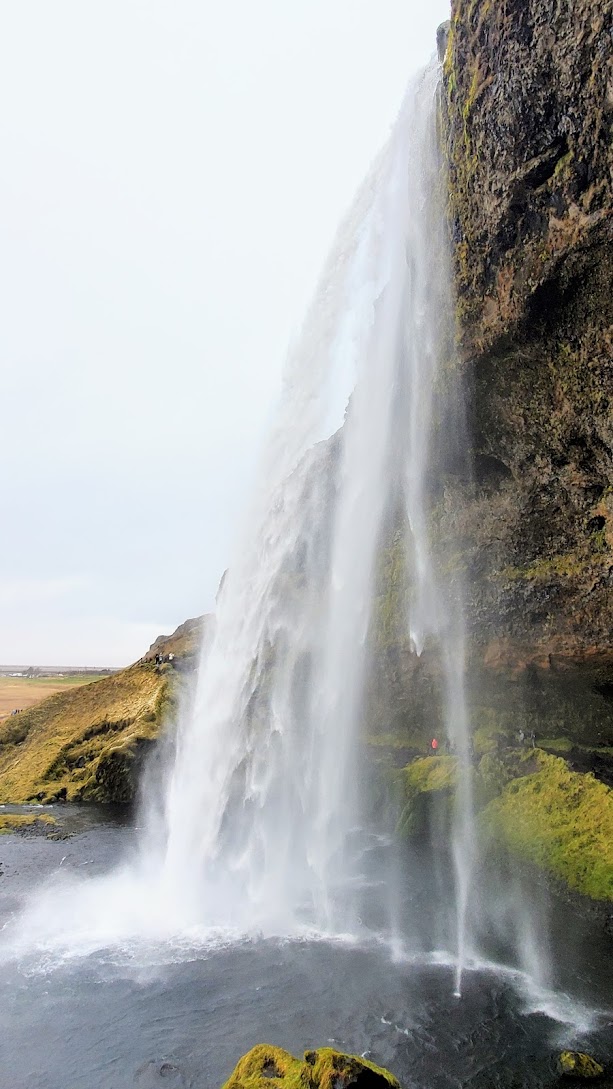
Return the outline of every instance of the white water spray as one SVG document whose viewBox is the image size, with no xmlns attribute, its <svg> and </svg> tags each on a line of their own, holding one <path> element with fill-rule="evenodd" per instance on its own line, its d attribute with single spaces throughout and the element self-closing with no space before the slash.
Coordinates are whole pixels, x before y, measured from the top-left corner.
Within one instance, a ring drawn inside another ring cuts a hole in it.
<svg viewBox="0 0 613 1089">
<path fill-rule="evenodd" d="M 403 487 L 410 535 L 408 551 L 413 600 L 409 624 L 417 654 L 430 635 L 440 642 L 447 681 L 450 733 L 461 765 L 467 765 L 467 727 L 463 686 L 462 622 L 449 619 L 431 559 L 428 537 L 428 497 L 434 394 L 443 352 L 448 345 L 451 308 L 436 119 L 438 67 L 433 65 L 409 90 L 388 144 L 376 163 L 342 229 L 299 340 L 291 353 L 284 396 L 257 498 L 239 553 L 223 586 L 214 638 L 202 663 L 194 711 L 181 727 L 167 790 L 162 861 L 157 861 L 166 904 L 173 901 L 190 917 L 272 932 L 288 932 L 301 923 L 336 934 L 353 926 L 351 889 L 358 876 L 350 838 L 361 817 L 356 788 L 363 688 L 377 551 L 387 510 Z M 460 788 L 456 826 L 459 982 L 464 955 L 471 808 L 466 786 Z M 342 423 L 338 408 L 347 409 L 344 425 L 334 440 L 330 434 Z"/>
</svg>

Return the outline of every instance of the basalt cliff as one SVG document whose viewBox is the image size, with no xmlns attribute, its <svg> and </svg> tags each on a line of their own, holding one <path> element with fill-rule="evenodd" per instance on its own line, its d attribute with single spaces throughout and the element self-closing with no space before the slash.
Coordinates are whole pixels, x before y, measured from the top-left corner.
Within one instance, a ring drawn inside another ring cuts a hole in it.
<svg viewBox="0 0 613 1089">
<path fill-rule="evenodd" d="M 613 4 L 608 0 L 509 0 L 503 5 L 486 0 L 455 0 L 444 61 L 451 226 L 458 305 L 459 349 L 470 383 L 475 467 L 480 493 L 464 515 L 463 536 L 471 585 L 477 588 L 469 610 L 474 633 L 487 660 L 556 669 L 556 665 L 600 662 L 613 668 L 613 119 Z"/>
<path fill-rule="evenodd" d="M 456 294 L 456 347 L 448 369 L 460 373 L 465 395 L 469 464 L 449 464 L 433 502 L 432 543 L 451 586 L 464 593 L 476 793 L 483 829 L 569 886 L 603 901 L 613 897 L 613 614 L 613 2 L 591 0 L 453 0 L 451 22 L 439 30 L 438 41 L 443 68 L 440 133 L 448 175 L 448 219 Z M 402 527 L 395 523 L 382 552 L 366 729 L 371 745 L 405 766 L 405 825 L 422 830 L 430 807 L 453 787 L 450 778 L 421 758 L 442 717 L 442 694 L 435 651 L 414 655 L 406 631 Z"/>
<path fill-rule="evenodd" d="M 584 686 L 589 705 L 601 719 L 613 710 L 613 2 L 549 0 L 454 0 L 451 22 L 438 33 L 444 68 L 441 135 L 448 171 L 448 209 L 457 301 L 456 367 L 461 368 L 465 388 L 472 473 L 450 474 L 434 508 L 433 541 L 464 583 L 472 671 L 487 688 L 489 676 L 522 682 L 528 696 L 573 682 Z M 408 689 L 409 674 L 429 667 L 415 661 L 394 624 L 394 595 L 399 589 L 398 541 L 390 538 L 384 555 L 379 630 L 386 684 L 397 684 L 399 706 Z"/>
</svg>

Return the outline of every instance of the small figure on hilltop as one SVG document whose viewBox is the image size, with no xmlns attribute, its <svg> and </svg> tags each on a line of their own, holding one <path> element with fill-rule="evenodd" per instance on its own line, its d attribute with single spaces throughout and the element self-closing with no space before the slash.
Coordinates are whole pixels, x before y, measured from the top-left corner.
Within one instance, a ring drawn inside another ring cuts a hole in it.
<svg viewBox="0 0 613 1089">
<path fill-rule="evenodd" d="M 431 755 L 436 756 L 439 750 L 439 743 L 437 739 L 433 738 L 430 743 L 429 747 Z"/>
</svg>

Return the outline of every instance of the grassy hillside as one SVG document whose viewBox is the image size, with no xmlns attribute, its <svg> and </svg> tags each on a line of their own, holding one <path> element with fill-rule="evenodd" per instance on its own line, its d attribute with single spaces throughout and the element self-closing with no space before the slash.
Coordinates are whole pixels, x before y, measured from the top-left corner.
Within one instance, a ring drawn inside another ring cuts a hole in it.
<svg viewBox="0 0 613 1089">
<path fill-rule="evenodd" d="M 127 802 L 134 798 L 138 770 L 147 751 L 160 732 L 171 710 L 181 674 L 195 665 L 202 627 L 201 620 L 195 620 L 181 626 L 173 636 L 157 640 L 152 649 L 140 662 L 122 671 L 81 687 L 62 691 L 0 723 L 0 803 L 24 803 L 35 799 L 49 801 L 56 799 Z M 155 652 L 175 655 L 174 662 L 155 667 Z"/>
<path fill-rule="evenodd" d="M 8 717 L 15 708 L 26 709 L 47 698 L 56 692 L 91 683 L 109 674 L 105 673 L 96 675 L 72 674 L 53 677 L 0 677 L 0 719 Z"/>
</svg>

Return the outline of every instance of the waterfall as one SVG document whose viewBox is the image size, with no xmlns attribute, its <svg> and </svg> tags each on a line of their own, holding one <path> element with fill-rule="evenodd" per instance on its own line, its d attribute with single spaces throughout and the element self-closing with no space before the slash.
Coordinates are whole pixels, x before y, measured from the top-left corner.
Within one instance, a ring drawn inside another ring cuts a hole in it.
<svg viewBox="0 0 613 1089">
<path fill-rule="evenodd" d="M 450 349 L 452 308 L 437 123 L 438 65 L 433 63 L 409 88 L 393 130 L 341 228 L 300 336 L 290 352 L 283 395 L 254 503 L 219 598 L 215 630 L 202 658 L 194 706 L 181 723 L 166 788 L 163 817 L 151 839 L 166 903 L 173 903 L 185 918 L 275 933 L 310 925 L 329 933 L 353 928 L 351 888 L 358 877 L 352 834 L 360 824 L 359 740 L 377 555 L 389 506 L 403 493 L 408 527 L 407 559 L 414 600 L 407 620 L 416 654 L 430 636 L 440 643 L 446 676 L 449 734 L 465 774 L 461 776 L 455 831 L 458 919 L 458 987 L 463 957 L 471 833 L 461 609 L 450 619 L 447 600 L 436 577 L 428 539 L 428 498 L 433 459 L 433 404 L 443 356 Z"/>
<path fill-rule="evenodd" d="M 468 720 L 464 690 L 464 635 L 461 587 L 446 585 L 430 543 L 431 507 L 440 485 L 446 432 L 461 431 L 453 393 L 453 309 L 445 215 L 446 186 L 439 145 L 438 110 L 440 67 L 435 61 L 410 86 L 389 137 L 342 224 L 300 334 L 289 352 L 280 404 L 240 540 L 219 593 L 215 621 L 202 653 L 195 694 L 179 715 L 175 736 L 161 750 L 167 754 L 162 791 L 148 789 L 135 853 L 108 876 L 78 885 L 69 881 L 56 888 L 53 910 L 42 896 L 31 903 L 14 936 L 15 943 L 47 945 L 50 927 L 62 927 L 63 949 L 86 951 L 123 941 L 256 935 L 355 935 L 361 928 L 359 890 L 363 875 L 360 839 L 366 820 L 361 737 L 380 554 L 392 513 L 403 507 L 409 601 L 406 624 L 415 656 L 433 648 L 441 663 L 448 737 L 459 769 L 452 837 L 455 864 L 456 988 L 459 993 L 466 956 L 473 847 Z"/>
</svg>

